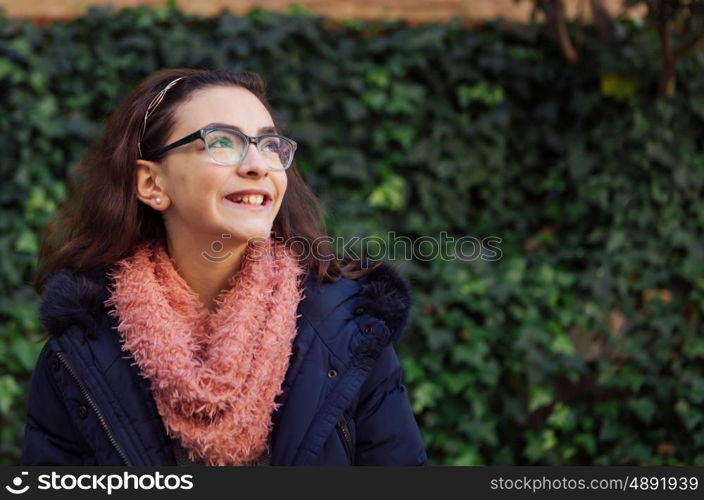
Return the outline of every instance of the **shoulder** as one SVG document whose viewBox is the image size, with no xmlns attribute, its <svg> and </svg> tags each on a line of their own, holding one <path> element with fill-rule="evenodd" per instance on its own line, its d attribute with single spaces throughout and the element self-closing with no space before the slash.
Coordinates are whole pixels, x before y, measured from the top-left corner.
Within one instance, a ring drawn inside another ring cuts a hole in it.
<svg viewBox="0 0 704 500">
<path fill-rule="evenodd" d="M 304 282 L 305 289 L 304 296 L 298 310 L 314 326 L 337 321 L 343 321 L 358 317 L 367 316 L 379 321 L 389 330 L 389 339 L 394 342 L 399 342 L 407 325 L 410 314 L 412 302 L 408 281 L 388 262 L 384 262 L 364 276 L 358 279 L 342 278 L 334 282 L 323 283 L 319 290 L 316 286 L 316 274 L 310 270 Z"/>
</svg>

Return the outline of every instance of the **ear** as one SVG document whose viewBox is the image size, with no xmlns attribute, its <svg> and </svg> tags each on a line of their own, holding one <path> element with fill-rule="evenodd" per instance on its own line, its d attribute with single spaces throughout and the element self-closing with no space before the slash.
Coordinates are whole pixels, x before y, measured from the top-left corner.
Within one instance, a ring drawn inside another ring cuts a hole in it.
<svg viewBox="0 0 704 500">
<path fill-rule="evenodd" d="M 169 207 L 170 202 L 168 195 L 163 186 L 163 176 L 161 166 L 156 162 L 139 159 L 136 163 L 136 184 L 137 196 L 142 202 L 158 211 L 162 211 Z"/>
</svg>

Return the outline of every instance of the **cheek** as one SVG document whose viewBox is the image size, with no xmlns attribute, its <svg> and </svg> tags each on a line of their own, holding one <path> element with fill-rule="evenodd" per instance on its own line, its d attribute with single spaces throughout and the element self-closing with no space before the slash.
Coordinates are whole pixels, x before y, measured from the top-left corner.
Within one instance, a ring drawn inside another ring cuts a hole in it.
<svg viewBox="0 0 704 500">
<path fill-rule="evenodd" d="M 284 197 L 287 189 L 288 181 L 287 175 L 284 172 L 279 179 L 276 180 L 276 185 L 278 193 L 280 198 Z"/>
<path fill-rule="evenodd" d="M 277 213 L 280 208 L 286 193 L 288 181 L 285 173 L 280 177 L 282 178 L 278 178 L 274 181 L 275 183 L 276 191 L 278 195 L 278 200 Z"/>
<path fill-rule="evenodd" d="M 206 168 L 198 172 L 192 171 L 183 171 L 175 178 L 176 184 L 172 190 L 174 203 L 183 206 L 187 206 L 194 210 L 206 209 L 213 204 L 218 202 L 221 194 L 220 190 L 224 183 L 227 173 L 217 169 L 210 169 Z"/>
<path fill-rule="evenodd" d="M 219 192 L 225 184 L 227 177 L 231 174 L 225 169 L 209 167 L 204 169 L 193 179 L 194 185 L 198 185 L 201 190 L 211 195 L 220 194 Z"/>
</svg>

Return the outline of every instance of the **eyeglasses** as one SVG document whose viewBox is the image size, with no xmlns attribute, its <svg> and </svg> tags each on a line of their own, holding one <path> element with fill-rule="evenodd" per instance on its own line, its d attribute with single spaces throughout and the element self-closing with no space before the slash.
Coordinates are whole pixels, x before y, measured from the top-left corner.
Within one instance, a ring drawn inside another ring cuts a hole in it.
<svg viewBox="0 0 704 500">
<path fill-rule="evenodd" d="M 254 144 L 266 163 L 268 170 L 275 171 L 285 170 L 291 165 L 297 145 L 295 141 L 284 136 L 275 134 L 266 134 L 255 137 L 251 137 L 235 129 L 226 127 L 205 127 L 156 151 L 151 157 L 156 160 L 172 149 L 199 139 L 203 140 L 208 155 L 212 161 L 220 165 L 233 165 L 238 164 L 245 158 L 250 144 Z"/>
</svg>

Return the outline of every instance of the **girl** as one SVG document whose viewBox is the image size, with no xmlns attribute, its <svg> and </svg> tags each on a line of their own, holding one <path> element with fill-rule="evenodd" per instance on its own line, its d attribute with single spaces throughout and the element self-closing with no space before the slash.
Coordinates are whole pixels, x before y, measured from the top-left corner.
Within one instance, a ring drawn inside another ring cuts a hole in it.
<svg viewBox="0 0 704 500">
<path fill-rule="evenodd" d="M 293 165 L 296 142 L 284 136 L 268 105 L 262 81 L 255 73 L 183 69 L 159 71 L 139 84 L 111 117 L 104 137 L 80 168 L 79 186 L 43 234 L 36 288 L 42 295 L 40 317 L 49 334 L 31 378 L 22 465 L 424 465 L 427 461 L 393 344 L 399 340 L 407 323 L 410 301 L 407 283 L 385 262 L 369 268 L 356 261 L 335 258 L 325 231 L 320 205 Z"/>
</svg>

